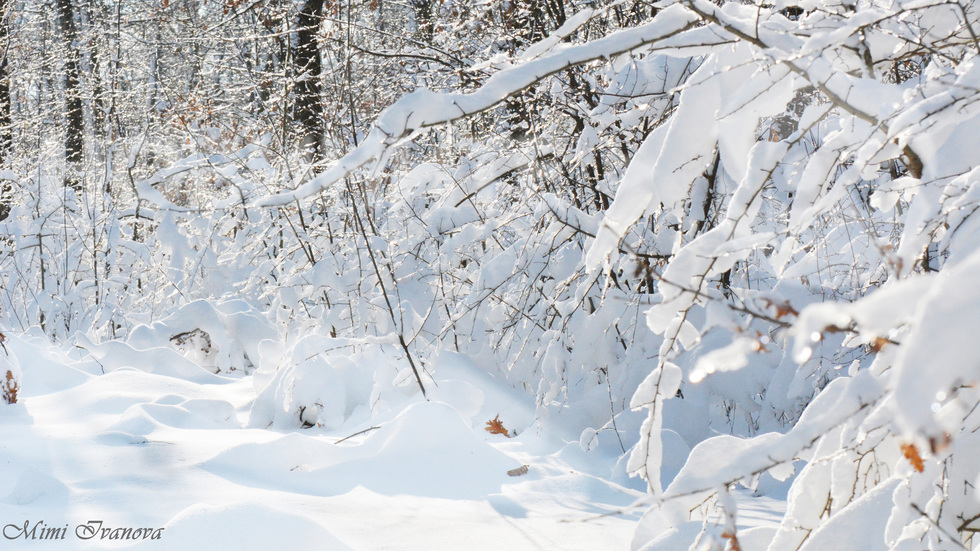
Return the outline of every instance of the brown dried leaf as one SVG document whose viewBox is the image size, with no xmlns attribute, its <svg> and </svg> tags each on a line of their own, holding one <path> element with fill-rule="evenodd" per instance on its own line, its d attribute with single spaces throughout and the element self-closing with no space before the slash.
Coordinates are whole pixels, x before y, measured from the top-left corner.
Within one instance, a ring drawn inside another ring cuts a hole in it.
<svg viewBox="0 0 980 551">
<path fill-rule="evenodd" d="M 773 308 L 775 311 L 775 318 L 778 320 L 788 316 L 798 316 L 799 312 L 786 300 L 781 302 L 776 302 L 767 298 L 762 299 L 762 300 L 766 308 Z"/>
<path fill-rule="evenodd" d="M 775 305 L 776 311 L 776 319 L 780 319 L 783 317 L 790 315 L 794 316 L 798 316 L 799 312 L 791 306 L 789 302 L 785 300 L 785 302 Z"/>
<path fill-rule="evenodd" d="M 910 443 L 901 444 L 901 449 L 905 457 L 911 464 L 916 471 L 921 473 L 924 469 L 924 462 L 919 453 L 915 445 Z"/>
<path fill-rule="evenodd" d="M 886 338 L 880 337 L 876 337 L 870 344 L 870 350 L 876 353 L 879 352 L 883 349 L 885 345 L 889 344 L 890 341 Z"/>
<path fill-rule="evenodd" d="M 19 385 L 11 370 L 7 370 L 6 375 L 6 379 L 3 384 L 2 396 L 5 403 L 10 404 L 17 404 L 17 396 L 19 389 Z"/>
<path fill-rule="evenodd" d="M 738 539 L 736 533 L 725 532 L 720 536 L 724 539 L 729 540 L 730 544 L 730 551 L 741 551 L 741 547 Z"/>
<path fill-rule="evenodd" d="M 524 466 L 514 469 L 510 470 L 506 473 L 510 476 L 513 477 L 521 476 L 528 473 L 529 467 L 528 465 L 522 465 Z"/>
<path fill-rule="evenodd" d="M 510 433 L 503 425 L 499 418 L 499 413 L 494 419 L 487 422 L 485 429 L 488 432 L 492 434 L 501 434 L 509 438 L 511 437 Z"/>
</svg>

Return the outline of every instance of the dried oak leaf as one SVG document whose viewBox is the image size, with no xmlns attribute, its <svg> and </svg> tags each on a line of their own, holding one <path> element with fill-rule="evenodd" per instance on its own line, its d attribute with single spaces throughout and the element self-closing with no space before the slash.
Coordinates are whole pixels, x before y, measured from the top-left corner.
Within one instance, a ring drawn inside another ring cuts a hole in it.
<svg viewBox="0 0 980 551">
<path fill-rule="evenodd" d="M 773 308 L 775 311 L 775 318 L 778 320 L 787 316 L 798 316 L 799 312 L 792 306 L 788 300 L 785 300 L 781 302 L 777 302 L 771 299 L 765 298 L 764 297 L 763 302 L 766 308 Z"/>
<path fill-rule="evenodd" d="M 725 532 L 720 536 L 724 539 L 728 540 L 730 543 L 730 551 L 741 551 L 741 546 L 736 534 L 729 532 Z"/>
<path fill-rule="evenodd" d="M 787 316 L 792 316 L 797 317 L 800 313 L 790 305 L 789 301 L 785 301 L 781 303 L 774 304 L 776 311 L 776 318 L 777 320 Z"/>
<path fill-rule="evenodd" d="M 882 337 L 875 337 L 873 341 L 870 344 L 870 350 L 876 353 L 881 351 L 886 345 L 890 343 L 889 339 Z"/>
<path fill-rule="evenodd" d="M 488 432 L 492 434 L 501 434 L 509 438 L 511 437 L 510 433 L 503 425 L 499 418 L 499 413 L 494 419 L 487 422 L 485 429 Z"/>
<path fill-rule="evenodd" d="M 6 375 L 6 379 L 3 384 L 2 395 L 3 401 L 9 404 L 17 404 L 17 396 L 19 389 L 19 385 L 11 370 L 7 370 Z"/>
<path fill-rule="evenodd" d="M 911 464 L 915 470 L 921 473 L 924 469 L 924 463 L 915 445 L 910 443 L 901 444 L 901 449 L 905 457 Z"/>
</svg>

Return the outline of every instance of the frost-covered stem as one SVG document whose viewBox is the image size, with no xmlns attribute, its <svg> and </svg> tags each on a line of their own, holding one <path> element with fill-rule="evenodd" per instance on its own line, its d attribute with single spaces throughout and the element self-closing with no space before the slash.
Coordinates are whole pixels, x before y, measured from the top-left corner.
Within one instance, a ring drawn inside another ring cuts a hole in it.
<svg viewBox="0 0 980 551">
<path fill-rule="evenodd" d="M 357 186 L 359 192 L 364 205 L 365 213 L 364 217 L 366 218 L 371 230 L 374 235 L 379 235 L 374 222 L 374 218 L 371 213 L 371 209 L 369 207 L 369 202 L 365 185 L 363 180 L 359 180 Z"/>
<path fill-rule="evenodd" d="M 46 218 L 42 219 L 40 212 L 42 188 L 41 166 L 38 164 L 37 187 L 38 191 L 35 203 L 35 220 L 40 220 L 37 236 L 38 238 L 38 251 L 40 278 L 40 285 L 42 294 L 46 291 L 46 279 L 45 258 L 43 242 L 43 228 Z M 39 308 L 39 323 L 43 330 L 46 330 L 46 322 L 44 310 Z"/>
<path fill-rule="evenodd" d="M 729 542 L 729 547 L 731 551 L 741 551 L 741 547 L 737 535 L 737 506 L 733 498 L 730 493 L 727 485 L 723 485 L 718 493 L 718 500 L 724 512 L 725 521 L 724 530 L 721 537 Z"/>
<path fill-rule="evenodd" d="M 609 381 L 608 367 L 602 369 L 601 372 L 605 375 L 605 379 L 609 400 L 612 427 L 616 435 L 622 451 L 625 455 L 626 451 L 627 451 L 621 437 L 616 421 L 616 416 L 610 380 Z"/>
<path fill-rule="evenodd" d="M 297 238 L 307 257 L 310 262 L 311 266 L 316 264 L 315 256 L 312 247 L 312 243 L 297 234 Z M 302 206 L 297 200 L 296 203 L 296 207 L 301 229 L 303 230 L 303 236 L 309 236 L 309 230 L 304 217 Z"/>
<path fill-rule="evenodd" d="M 705 175 L 707 182 L 705 197 L 702 204 L 702 209 L 701 218 L 697 220 L 696 224 L 695 235 L 700 234 L 704 229 L 710 230 L 714 225 L 709 220 L 710 209 L 713 204 L 716 191 L 716 186 L 721 157 L 721 152 L 716 149 L 715 158 L 712 167 Z"/>
<path fill-rule="evenodd" d="M 103 281 L 100 280 L 99 273 L 99 261 L 98 257 L 99 249 L 99 241 L 95 214 L 93 208 L 91 230 L 92 246 L 91 244 L 92 256 L 93 280 L 95 287 L 94 301 L 96 306 L 101 305 L 101 293 L 100 289 L 104 288 Z"/>
<path fill-rule="evenodd" d="M 660 480 L 660 471 L 662 459 L 662 442 L 660 438 L 660 431 L 662 427 L 663 418 L 661 410 L 664 400 L 671 397 L 662 392 L 664 373 L 669 363 L 665 357 L 665 351 L 673 350 L 674 343 L 679 335 L 681 324 L 677 329 L 671 339 L 671 344 L 662 346 L 656 374 L 656 379 L 652 387 L 653 397 L 646 405 L 649 409 L 647 420 L 643 426 L 645 430 L 642 435 L 643 455 L 642 474 L 648 485 L 648 489 L 657 499 L 662 496 L 663 490 Z M 650 460 L 656 452 L 656 460 L 652 465 Z M 656 449 L 653 448 L 656 441 Z"/>
<path fill-rule="evenodd" d="M 942 527 L 938 521 L 932 518 L 915 503 L 910 503 L 910 507 L 920 515 L 924 519 L 932 525 L 941 533 L 947 537 L 951 541 L 959 548 L 968 551 L 969 550 L 961 541 L 957 535 L 952 534 Z"/>
<path fill-rule="evenodd" d="M 969 33 L 977 54 L 980 54 L 980 41 L 971 23 L 965 7 L 958 1 L 953 3 L 960 11 L 963 19 L 963 23 Z"/>
<path fill-rule="evenodd" d="M 356 226 L 363 239 L 374 271 L 379 283 L 383 297 L 393 324 L 398 335 L 399 343 L 406 356 L 423 396 L 427 399 L 426 391 L 413 357 L 403 335 L 403 325 L 398 323 L 394 307 L 391 303 L 386 287 L 382 273 L 377 263 L 373 249 L 358 210 L 352 189 L 348 179 L 347 188 L 352 200 L 351 204 Z"/>
<path fill-rule="evenodd" d="M 140 242 L 139 228 L 140 210 L 143 200 L 140 196 L 135 176 L 133 172 L 136 166 L 137 158 L 146 140 L 149 129 L 148 125 L 144 130 L 143 136 L 139 142 L 134 152 L 129 156 L 126 167 L 128 179 L 136 199 L 135 214 L 133 225 L 133 242 Z"/>
</svg>

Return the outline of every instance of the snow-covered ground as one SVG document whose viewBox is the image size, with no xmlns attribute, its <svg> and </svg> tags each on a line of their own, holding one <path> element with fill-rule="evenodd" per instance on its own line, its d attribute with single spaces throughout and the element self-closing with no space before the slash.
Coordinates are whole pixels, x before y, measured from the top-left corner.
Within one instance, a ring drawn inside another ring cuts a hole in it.
<svg viewBox="0 0 980 551">
<path fill-rule="evenodd" d="M 619 455 L 583 451 L 578 442 L 567 442 L 535 420 L 534 399 L 505 388 L 462 357 L 442 356 L 427 402 L 415 393 L 387 412 L 341 430 L 250 428 L 249 415 L 257 394 L 252 374 L 217 375 L 186 362 L 162 362 L 159 351 L 138 351 L 127 345 L 62 349 L 38 334 L 8 335 L 7 346 L 24 371 L 18 404 L 0 407 L 0 514 L 8 549 L 64 549 L 130 546 L 164 549 L 628 549 L 643 509 L 628 507 L 644 495 L 641 486 L 616 475 Z M 147 541 L 111 541 L 123 533 L 97 530 L 94 536 L 83 527 L 153 529 Z M 504 426 L 520 433 L 512 438 L 486 432 L 486 422 L 499 414 Z M 55 536 L 55 540 L 23 541 L 32 534 Z M 528 465 L 526 475 L 509 476 L 508 471 Z"/>
</svg>

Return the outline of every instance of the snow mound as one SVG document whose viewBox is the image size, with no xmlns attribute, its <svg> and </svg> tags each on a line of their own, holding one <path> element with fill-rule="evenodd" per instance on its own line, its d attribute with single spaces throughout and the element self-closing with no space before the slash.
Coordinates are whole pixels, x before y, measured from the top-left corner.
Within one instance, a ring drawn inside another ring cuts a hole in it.
<svg viewBox="0 0 980 551">
<path fill-rule="evenodd" d="M 3 334 L 7 337 L 4 345 L 7 352 L 6 357 L 0 359 L 0 363 L 8 362 L 13 365 L 12 370 L 20 382 L 19 396 L 24 397 L 41 395 L 76 386 L 83 383 L 94 375 L 101 372 L 97 363 L 92 361 L 80 362 L 71 360 L 60 350 L 52 346 L 38 328 L 34 328 L 23 334 Z M 26 371 L 21 369 L 19 358 L 28 359 Z M 3 367 L 4 372 L 9 367 Z"/>
<path fill-rule="evenodd" d="M 634 513 L 579 521 L 625 508 L 642 495 L 597 476 L 609 472 L 615 457 L 583 451 L 577 442 L 566 441 L 536 419 L 533 399 L 501 384 L 463 356 L 447 355 L 431 368 L 429 400 L 424 400 L 402 356 L 386 342 L 358 343 L 343 339 L 309 338 L 290 344 L 267 341 L 257 370 L 213 373 L 169 346 L 167 329 L 157 341 L 91 343 L 80 339 L 81 346 L 68 350 L 24 334 L 10 340 L 21 359 L 38 357 L 38 363 L 24 364 L 24 377 L 39 383 L 17 404 L 0 408 L 0 460 L 9 476 L 0 478 L 0 516 L 19 526 L 26 520 L 68 530 L 95 520 L 113 529 L 162 529 L 160 541 L 106 541 L 96 544 L 115 548 L 208 549 L 419 549 L 500 548 L 581 549 L 622 548 L 633 532 Z M 345 408 L 332 411 L 339 430 L 323 425 L 300 429 L 300 417 L 281 417 L 284 428 L 248 427 L 245 416 L 283 405 L 286 393 L 275 394 L 289 378 L 304 380 L 311 394 L 292 393 L 299 398 L 320 400 L 336 390 Z M 486 423 L 498 416 L 514 437 L 486 432 Z M 60 540 L 37 548 L 52 549 L 69 544 Z M 64 373 L 68 382 L 58 389 L 56 374 Z"/>
<path fill-rule="evenodd" d="M 296 513 L 288 513 L 261 503 L 240 503 L 228 506 L 196 505 L 187 508 L 172 519 L 167 525 L 163 534 L 169 549 L 232 549 L 251 550 L 274 549 L 310 549 L 314 541 L 318 549 L 328 549 L 332 551 L 344 551 L 352 548 L 339 540 L 330 532 L 312 520 Z"/>
<path fill-rule="evenodd" d="M 159 348 L 168 348 L 214 372 L 250 371 L 260 363 L 259 347 L 263 340 L 277 340 L 279 336 L 276 330 L 262 314 L 241 300 L 230 300 L 215 302 L 197 300 L 184 306 L 166 318 L 153 324 L 136 327 L 126 342 L 135 349 L 144 350 Z"/>
<path fill-rule="evenodd" d="M 235 409 L 229 402 L 220 400 L 192 399 L 177 405 L 153 403 L 149 404 L 145 403 L 136 404 L 128 408 L 113 428 L 121 432 L 136 435 L 148 435 L 161 425 L 174 428 L 193 429 L 233 428 L 239 426 Z"/>
<path fill-rule="evenodd" d="M 427 402 L 413 405 L 402 412 L 391 422 L 366 438 L 362 446 L 367 450 L 378 450 L 362 460 L 347 462 L 336 467 L 324 469 L 324 475 L 355 482 L 377 493 L 388 495 L 404 494 L 431 497 L 476 499 L 500 491 L 502 485 L 509 480 L 507 471 L 521 466 L 516 460 L 499 451 L 471 429 L 455 409 L 446 404 Z"/>
<path fill-rule="evenodd" d="M 33 504 L 57 505 L 66 503 L 68 498 L 69 490 L 65 484 L 51 475 L 30 465 L 22 472 L 10 494 L 5 498 L 4 502 L 20 505 Z"/>
<path fill-rule="evenodd" d="M 511 480 L 506 471 L 521 467 L 520 463 L 494 447 L 472 430 L 455 409 L 443 403 L 423 402 L 410 406 L 390 421 L 358 441 L 352 439 L 338 445 L 318 436 L 293 433 L 263 444 L 244 444 L 222 452 L 203 464 L 206 470 L 242 484 L 271 488 L 288 488 L 298 492 L 324 496 L 344 494 L 359 486 L 381 495 L 407 495 L 440 498 L 479 499 L 501 491 L 502 485 Z"/>
<path fill-rule="evenodd" d="M 394 360 L 383 353 L 380 346 L 355 342 L 356 350 L 350 351 L 352 343 L 345 339 L 336 339 L 319 335 L 311 335 L 301 339 L 281 356 L 280 365 L 274 366 L 264 361 L 254 380 L 258 394 L 250 413 L 249 426 L 259 428 L 272 427 L 286 429 L 305 427 L 336 429 L 369 419 L 373 411 L 385 410 L 419 393 L 414 379 L 396 366 Z"/>
<path fill-rule="evenodd" d="M 112 341 L 100 344 L 94 344 L 79 336 L 80 345 L 89 350 L 106 372 L 128 369 L 185 380 L 199 382 L 217 381 L 206 369 L 172 349 L 160 346 L 143 348 L 135 347 L 127 343 Z"/>
</svg>

